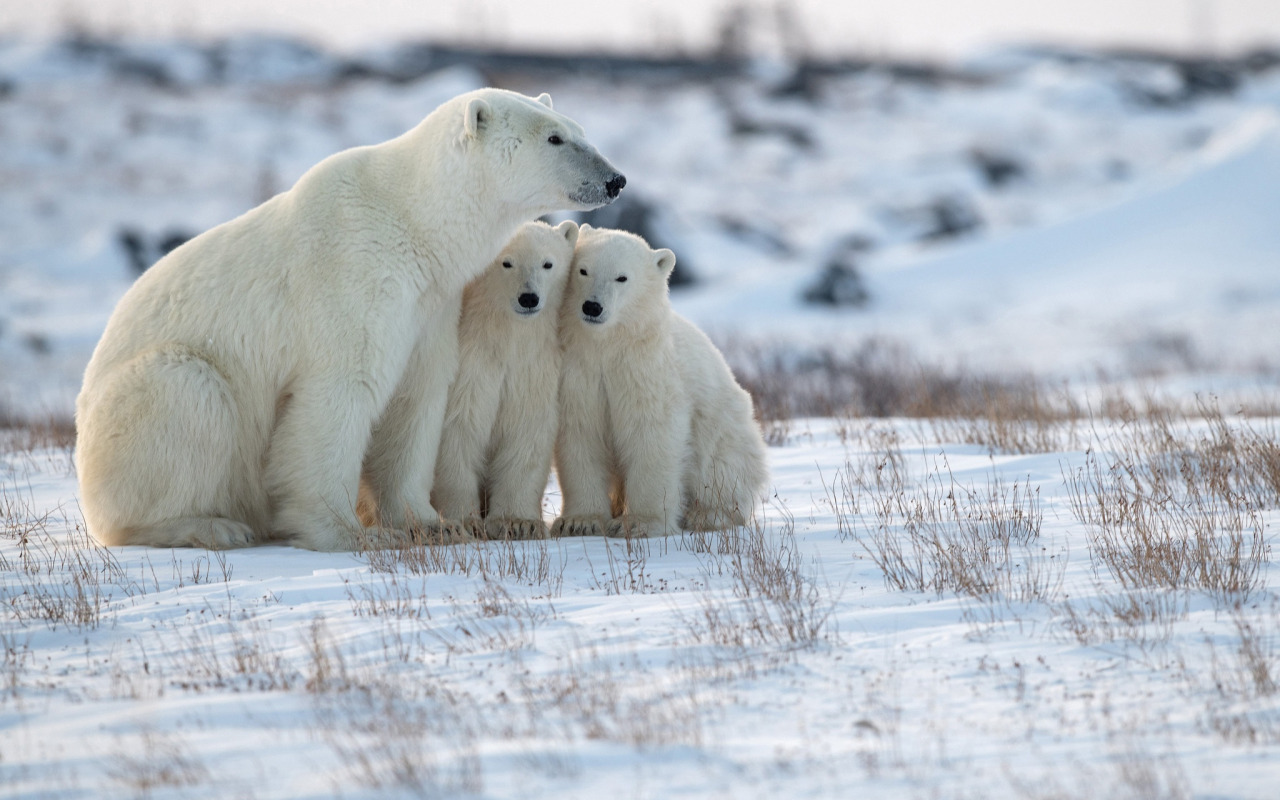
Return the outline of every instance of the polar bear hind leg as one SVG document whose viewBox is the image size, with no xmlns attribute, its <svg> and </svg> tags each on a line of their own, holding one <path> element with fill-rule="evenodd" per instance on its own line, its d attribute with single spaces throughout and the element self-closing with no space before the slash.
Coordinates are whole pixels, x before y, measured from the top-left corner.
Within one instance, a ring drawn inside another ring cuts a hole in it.
<svg viewBox="0 0 1280 800">
<path fill-rule="evenodd" d="M 188 546 L 221 549 L 253 545 L 256 537 L 250 525 L 232 518 L 228 500 L 233 494 L 231 473 L 238 422 L 235 404 L 225 379 L 211 364 L 185 348 L 171 348 L 144 354 L 120 368 L 88 412 L 89 417 L 109 415 L 115 424 L 81 424 L 81 431 L 114 431 L 109 437 L 82 436 L 78 444 L 77 465 L 86 507 L 94 510 L 88 521 L 91 532 L 106 545 Z"/>
</svg>

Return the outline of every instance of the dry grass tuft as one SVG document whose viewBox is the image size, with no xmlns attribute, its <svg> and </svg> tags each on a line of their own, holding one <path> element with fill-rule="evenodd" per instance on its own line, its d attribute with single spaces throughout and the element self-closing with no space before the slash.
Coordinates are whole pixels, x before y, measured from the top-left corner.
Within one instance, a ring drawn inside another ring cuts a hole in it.
<svg viewBox="0 0 1280 800">
<path fill-rule="evenodd" d="M 1247 428 L 1239 434 L 1217 412 L 1208 409 L 1202 425 L 1176 428 L 1168 414 L 1156 414 L 1122 429 L 1114 458 L 1105 463 L 1091 450 L 1084 466 L 1066 477 L 1074 515 L 1090 527 L 1092 556 L 1125 588 L 1157 587 L 1202 590 L 1226 607 L 1245 601 L 1264 588 L 1269 554 L 1261 508 L 1277 501 L 1261 467 L 1275 442 Z"/>
<path fill-rule="evenodd" d="M 838 632 L 831 628 L 830 619 L 839 598 L 832 596 L 807 572 L 794 535 L 794 521 L 785 511 L 779 525 L 759 516 L 749 527 L 733 532 L 733 539 L 719 538 L 723 548 L 715 548 L 703 562 L 708 584 L 727 572 L 731 582 L 731 597 L 708 589 L 701 594 L 698 614 L 685 620 L 695 641 L 735 647 L 782 647 L 787 650 L 809 647 L 820 641 L 838 639 Z"/>
<path fill-rule="evenodd" d="M 1075 422 L 1084 418 L 1084 412 L 1064 388 L 1055 388 L 1030 376 L 1004 377 L 931 367 L 914 358 L 904 346 L 872 338 L 853 351 L 846 352 L 830 349 L 795 351 L 758 345 L 728 344 L 723 349 L 741 384 L 751 393 L 769 444 L 783 444 L 788 438 L 792 419 L 802 416 L 830 416 L 843 419 L 863 417 L 904 417 L 932 419 L 939 440 L 962 441 L 1005 452 L 1051 452 L 1076 435 Z"/>
<path fill-rule="evenodd" d="M 995 476 L 981 489 L 959 485 L 944 462 L 935 464 L 916 485 L 908 485 L 901 453 L 893 448 L 858 466 L 848 464 L 825 489 L 842 537 L 852 538 L 881 570 L 887 587 L 899 590 L 957 594 L 984 599 L 1000 598 L 1007 602 L 1052 601 L 1061 589 L 1066 560 L 1039 543 L 1042 514 L 1038 489 L 1019 482 L 1008 485 Z M 870 515 L 863 512 L 861 502 L 870 497 Z"/>
<path fill-rule="evenodd" d="M 508 581 L 541 588 L 546 597 L 560 596 L 563 584 L 563 577 L 567 562 L 558 540 L 540 539 L 536 540 L 494 540 L 447 544 L 418 543 L 408 547 L 391 549 L 374 546 L 367 547 L 360 553 L 376 572 L 416 575 L 446 574 L 480 578 L 487 581 Z"/>
<path fill-rule="evenodd" d="M 95 629 L 102 623 L 103 614 L 115 594 L 130 595 L 141 590 L 128 576 L 110 551 L 97 543 L 78 522 L 68 519 L 62 507 L 38 511 L 29 493 L 0 485 L 0 581 L 0 607 L 21 624 L 41 624 L 53 628 L 64 626 L 76 629 Z M 50 525 L 70 531 L 67 537 L 56 536 L 49 531 Z"/>
</svg>

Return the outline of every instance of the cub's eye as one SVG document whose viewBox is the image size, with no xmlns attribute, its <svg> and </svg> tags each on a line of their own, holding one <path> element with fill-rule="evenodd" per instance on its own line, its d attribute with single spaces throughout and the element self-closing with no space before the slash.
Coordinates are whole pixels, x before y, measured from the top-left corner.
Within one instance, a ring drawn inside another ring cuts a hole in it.
<svg viewBox="0 0 1280 800">
<path fill-rule="evenodd" d="M 584 269 L 580 269 L 579 271 L 580 275 L 585 276 L 589 273 Z"/>
<path fill-rule="evenodd" d="M 617 282 L 622 283 L 627 281 L 628 280 L 627 276 L 619 276 L 616 280 Z"/>
<path fill-rule="evenodd" d="M 548 138 L 548 142 L 553 145 L 559 145 L 563 144 L 563 139 L 558 135 L 552 135 Z"/>
<path fill-rule="evenodd" d="M 542 265 L 544 270 L 549 270 L 553 268 L 553 266 L 552 262 L 546 262 Z"/>
<path fill-rule="evenodd" d="M 503 268 L 510 269 L 514 267 L 510 261 L 505 261 L 502 264 Z"/>
</svg>

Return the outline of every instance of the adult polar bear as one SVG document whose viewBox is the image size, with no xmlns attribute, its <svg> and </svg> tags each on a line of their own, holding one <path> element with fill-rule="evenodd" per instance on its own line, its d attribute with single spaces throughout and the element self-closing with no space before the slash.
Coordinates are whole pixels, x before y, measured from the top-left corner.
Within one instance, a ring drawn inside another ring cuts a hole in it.
<svg viewBox="0 0 1280 800">
<path fill-rule="evenodd" d="M 463 287 L 490 263 L 521 223 L 556 209 L 595 209 L 616 197 L 626 180 L 586 140 L 579 125 L 552 110 L 549 95 L 533 99 L 498 89 L 481 89 L 447 101 L 406 134 L 382 144 L 342 151 L 309 170 L 292 189 L 174 250 L 142 276 L 119 302 L 90 361 L 78 401 L 76 462 L 86 523 L 97 540 L 109 545 L 237 547 L 276 537 L 317 550 L 353 549 L 363 533 L 355 511 L 362 476 L 382 515 L 384 541 L 396 543 L 411 526 L 439 524 L 429 499 L 447 394 L 457 363 L 457 327 Z"/>
</svg>

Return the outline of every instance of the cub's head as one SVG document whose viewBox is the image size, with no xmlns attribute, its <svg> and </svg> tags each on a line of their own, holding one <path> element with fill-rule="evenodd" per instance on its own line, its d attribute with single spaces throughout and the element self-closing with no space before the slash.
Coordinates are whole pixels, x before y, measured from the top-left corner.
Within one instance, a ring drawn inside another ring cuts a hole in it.
<svg viewBox="0 0 1280 800">
<path fill-rule="evenodd" d="M 567 220 L 554 227 L 536 221 L 523 225 L 488 270 L 481 281 L 485 295 L 520 317 L 533 317 L 546 308 L 556 309 L 560 305 L 579 232 L 578 224 Z"/>
<path fill-rule="evenodd" d="M 642 237 L 619 230 L 593 228 L 584 224 L 580 230 L 562 311 L 562 324 L 571 324 L 575 319 L 590 328 L 604 328 L 629 323 L 647 324 L 655 314 L 664 313 L 668 305 L 667 282 L 677 260 L 670 249 L 652 250 Z"/>
<path fill-rule="evenodd" d="M 557 210 L 589 210 L 611 203 L 625 186 L 626 178 L 595 149 L 577 123 L 553 110 L 550 96 L 544 93 L 535 99 L 504 90 L 482 89 L 457 98 L 462 112 L 462 142 L 469 155 L 482 161 L 497 198 L 521 209 L 526 218 Z"/>
</svg>

